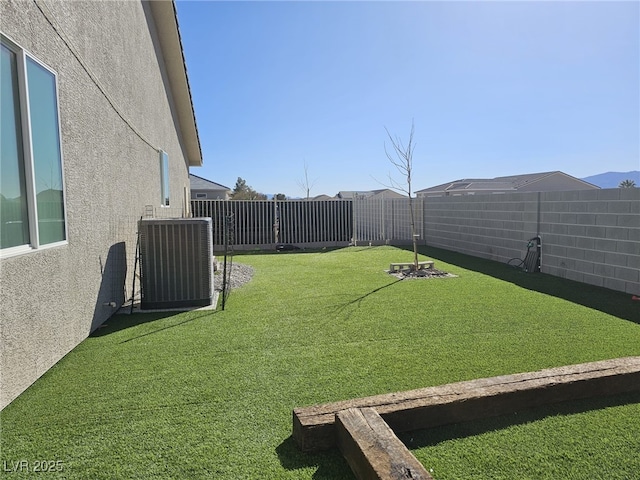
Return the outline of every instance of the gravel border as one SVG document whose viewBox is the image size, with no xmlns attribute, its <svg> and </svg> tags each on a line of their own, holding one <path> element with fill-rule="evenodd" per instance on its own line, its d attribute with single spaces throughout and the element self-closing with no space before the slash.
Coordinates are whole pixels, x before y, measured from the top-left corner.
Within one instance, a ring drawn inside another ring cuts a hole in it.
<svg viewBox="0 0 640 480">
<path fill-rule="evenodd" d="M 240 287 L 247 283 L 252 279 L 254 272 L 253 267 L 241 263 L 233 262 L 231 265 L 231 270 L 229 280 L 229 285 L 230 289 L 235 289 Z M 221 261 L 215 273 L 214 288 L 216 291 L 221 292 L 223 284 L 223 265 Z M 227 268 L 229 268 L 228 264 Z"/>
</svg>

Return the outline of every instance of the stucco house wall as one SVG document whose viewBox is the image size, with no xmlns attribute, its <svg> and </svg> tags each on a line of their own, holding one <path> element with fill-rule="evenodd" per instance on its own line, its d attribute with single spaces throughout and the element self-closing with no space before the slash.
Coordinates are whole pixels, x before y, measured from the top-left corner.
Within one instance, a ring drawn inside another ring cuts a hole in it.
<svg viewBox="0 0 640 480">
<path fill-rule="evenodd" d="M 67 217 L 67 244 L 0 259 L 0 408 L 3 408 L 114 313 L 130 294 L 136 238 L 136 221 L 151 208 L 157 216 L 177 217 L 188 214 L 189 192 L 188 165 L 200 163 L 199 144 L 194 155 L 193 138 L 186 139 L 184 116 L 180 118 L 180 106 L 171 85 L 166 53 L 161 46 L 157 23 L 158 16 L 175 15 L 173 3 L 166 1 L 159 12 L 150 4 L 137 1 L 108 2 L 80 1 L 69 2 L 4 0 L 0 4 L 0 32 L 57 73 L 59 111 Z M 160 150 L 167 152 L 169 159 L 170 207 L 161 206 Z"/>
<path fill-rule="evenodd" d="M 201 189 L 195 190 L 191 189 L 191 200 L 228 200 L 229 195 L 228 195 L 227 191 L 221 190 L 209 190 Z"/>
</svg>

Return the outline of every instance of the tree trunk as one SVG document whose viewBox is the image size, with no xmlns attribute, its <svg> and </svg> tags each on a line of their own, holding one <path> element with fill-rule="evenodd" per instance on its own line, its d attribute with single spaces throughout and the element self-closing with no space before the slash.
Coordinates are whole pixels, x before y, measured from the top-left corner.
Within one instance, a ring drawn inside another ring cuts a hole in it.
<svg viewBox="0 0 640 480">
<path fill-rule="evenodd" d="M 413 261 L 414 263 L 414 271 L 418 271 L 418 260 L 417 241 L 417 237 L 415 229 L 415 220 L 414 216 L 413 199 L 409 194 L 409 202 L 410 216 L 411 226 L 412 242 L 414 257 Z"/>
</svg>

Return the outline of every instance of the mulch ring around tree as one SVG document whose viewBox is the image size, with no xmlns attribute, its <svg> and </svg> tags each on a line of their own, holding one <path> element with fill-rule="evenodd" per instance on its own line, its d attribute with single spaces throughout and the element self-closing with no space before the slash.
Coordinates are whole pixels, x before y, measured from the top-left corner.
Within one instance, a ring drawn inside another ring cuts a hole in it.
<svg viewBox="0 0 640 480">
<path fill-rule="evenodd" d="M 447 272 L 442 271 L 432 267 L 433 268 L 427 268 L 415 270 L 412 268 L 405 269 L 397 271 L 387 271 L 387 273 L 400 279 L 422 279 L 445 278 L 454 278 L 458 276 Z"/>
</svg>

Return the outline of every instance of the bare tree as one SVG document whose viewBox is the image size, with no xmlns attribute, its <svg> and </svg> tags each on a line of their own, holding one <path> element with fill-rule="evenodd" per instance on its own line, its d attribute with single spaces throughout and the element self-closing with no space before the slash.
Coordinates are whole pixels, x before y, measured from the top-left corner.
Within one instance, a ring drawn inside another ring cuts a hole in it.
<svg viewBox="0 0 640 480">
<path fill-rule="evenodd" d="M 391 153 L 387 148 L 386 141 L 384 147 L 387 158 L 405 180 L 404 183 L 399 182 L 394 179 L 390 173 L 388 176 L 389 182 L 388 187 L 404 193 L 408 195 L 408 199 L 410 214 L 410 219 L 414 259 L 413 270 L 418 271 L 417 233 L 416 235 L 414 208 L 412 194 L 412 181 L 413 155 L 415 147 L 414 138 L 414 123 L 412 119 L 412 123 L 408 143 L 405 144 L 398 136 L 393 137 L 385 126 L 385 130 L 391 143 L 392 148 Z"/>
<path fill-rule="evenodd" d="M 297 181 L 298 186 L 305 192 L 307 201 L 310 197 L 310 192 L 314 185 L 316 181 L 310 181 L 308 173 L 308 166 L 305 160 L 304 167 L 304 177 Z"/>
</svg>

